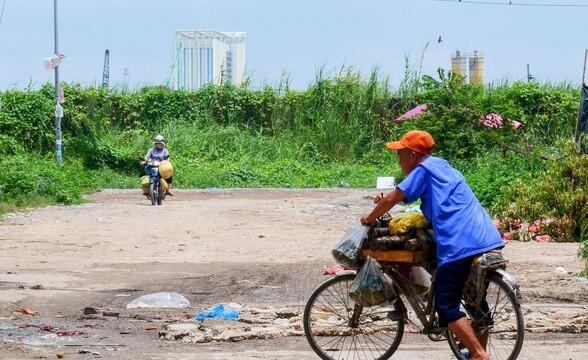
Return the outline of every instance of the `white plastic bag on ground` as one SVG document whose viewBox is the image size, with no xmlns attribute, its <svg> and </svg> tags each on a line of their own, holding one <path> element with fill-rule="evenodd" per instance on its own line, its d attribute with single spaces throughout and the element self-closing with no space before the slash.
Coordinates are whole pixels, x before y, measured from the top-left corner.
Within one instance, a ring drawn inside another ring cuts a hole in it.
<svg viewBox="0 0 588 360">
<path fill-rule="evenodd" d="M 127 309 L 142 308 L 176 308 L 181 309 L 189 307 L 190 303 L 185 297 L 177 293 L 161 292 L 145 295 L 140 297 L 127 304 Z"/>
<path fill-rule="evenodd" d="M 332 255 L 339 264 L 355 268 L 358 266 L 357 262 L 360 251 L 367 236 L 369 228 L 363 225 L 358 221 L 354 221 L 351 226 L 351 227 L 344 236 L 342 240 L 338 243 L 332 251 Z"/>
</svg>

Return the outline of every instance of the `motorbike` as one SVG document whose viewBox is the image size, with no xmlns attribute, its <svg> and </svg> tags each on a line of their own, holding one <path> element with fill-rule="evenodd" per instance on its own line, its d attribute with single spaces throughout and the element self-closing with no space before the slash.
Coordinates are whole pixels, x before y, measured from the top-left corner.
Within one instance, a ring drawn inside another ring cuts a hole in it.
<svg viewBox="0 0 588 360">
<path fill-rule="evenodd" d="M 165 199 L 169 185 L 165 179 L 161 176 L 160 169 L 161 161 L 155 159 L 151 159 L 144 163 L 146 175 L 142 179 L 142 184 L 144 193 L 151 202 L 152 205 L 161 205 Z M 148 179 L 148 184 L 147 181 L 146 176 Z"/>
</svg>

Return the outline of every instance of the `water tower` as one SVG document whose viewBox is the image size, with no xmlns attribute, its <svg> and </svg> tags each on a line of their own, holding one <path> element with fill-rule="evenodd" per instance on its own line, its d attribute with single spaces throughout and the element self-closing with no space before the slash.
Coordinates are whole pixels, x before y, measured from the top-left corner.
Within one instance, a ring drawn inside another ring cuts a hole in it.
<svg viewBox="0 0 588 360">
<path fill-rule="evenodd" d="M 471 85 L 483 85 L 485 76 L 484 67 L 484 57 L 476 50 L 472 53 L 462 52 L 457 50 L 451 59 L 452 69 L 452 73 L 459 75 L 468 80 Z"/>
<path fill-rule="evenodd" d="M 451 59 L 452 63 L 452 72 L 455 74 L 460 76 L 464 78 L 466 77 L 466 59 L 458 49 L 455 54 Z"/>
<path fill-rule="evenodd" d="M 479 51 L 474 51 L 472 56 L 469 59 L 469 78 L 470 84 L 477 85 L 484 85 L 484 57 L 477 52 Z"/>
</svg>

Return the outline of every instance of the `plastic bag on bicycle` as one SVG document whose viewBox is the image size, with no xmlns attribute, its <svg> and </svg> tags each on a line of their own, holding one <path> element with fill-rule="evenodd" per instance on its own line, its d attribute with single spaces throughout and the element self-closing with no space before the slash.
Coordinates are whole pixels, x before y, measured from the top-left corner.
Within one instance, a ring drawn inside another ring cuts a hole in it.
<svg viewBox="0 0 588 360">
<path fill-rule="evenodd" d="M 358 304 L 365 306 L 373 306 L 388 302 L 396 296 L 393 288 L 391 279 L 381 271 L 380 264 L 374 259 L 369 256 L 357 274 L 349 289 L 349 296 Z"/>
<path fill-rule="evenodd" d="M 410 213 L 405 213 L 395 214 L 390 221 L 389 226 L 389 231 L 390 235 L 402 235 L 407 233 L 413 230 L 422 229 L 426 229 L 430 227 L 430 224 L 421 212 L 412 212 Z"/>
<path fill-rule="evenodd" d="M 355 221 L 339 243 L 335 247 L 332 251 L 332 255 L 339 264 L 355 268 L 358 268 L 358 257 L 368 233 L 369 228 L 360 224 L 359 221 Z"/>
</svg>

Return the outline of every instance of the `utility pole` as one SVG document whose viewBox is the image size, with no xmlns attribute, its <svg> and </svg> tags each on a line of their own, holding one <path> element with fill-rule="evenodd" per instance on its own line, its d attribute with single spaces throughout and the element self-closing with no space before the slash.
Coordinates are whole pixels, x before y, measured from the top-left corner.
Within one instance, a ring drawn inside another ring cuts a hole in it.
<svg viewBox="0 0 588 360">
<path fill-rule="evenodd" d="M 109 85 L 109 72 L 110 68 L 109 63 L 109 51 L 107 48 L 105 51 L 104 61 L 103 74 L 102 87 L 108 89 Z"/>
<path fill-rule="evenodd" d="M 588 60 L 588 49 L 585 49 L 585 55 L 582 76 L 582 80 L 580 86 L 581 91 L 579 111 L 578 114 L 576 127 L 575 132 L 575 138 L 577 149 L 580 151 L 584 151 L 584 153 L 588 153 L 588 149 L 582 146 L 583 138 L 588 136 L 586 132 L 585 132 L 588 127 L 588 125 L 582 123 L 583 119 L 584 112 L 583 111 L 585 102 L 588 101 L 586 97 L 586 71 Z M 587 119 L 583 121 L 588 121 Z"/>
<path fill-rule="evenodd" d="M 528 82 L 530 82 L 535 79 L 534 78 L 531 73 L 530 70 L 530 64 L 527 64 L 527 78 Z"/>
<path fill-rule="evenodd" d="M 62 154 L 62 137 L 61 120 L 63 116 L 63 108 L 60 103 L 59 73 L 59 64 L 54 68 L 55 74 L 55 134 L 56 156 L 57 165 L 61 165 L 63 161 Z M 54 54 L 59 56 L 58 45 L 58 0 L 54 0 Z"/>
<path fill-rule="evenodd" d="M 123 70 L 123 91 L 127 91 L 128 89 L 129 77 L 129 68 L 126 68 L 126 66 Z"/>
</svg>

